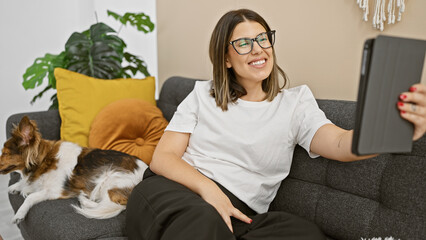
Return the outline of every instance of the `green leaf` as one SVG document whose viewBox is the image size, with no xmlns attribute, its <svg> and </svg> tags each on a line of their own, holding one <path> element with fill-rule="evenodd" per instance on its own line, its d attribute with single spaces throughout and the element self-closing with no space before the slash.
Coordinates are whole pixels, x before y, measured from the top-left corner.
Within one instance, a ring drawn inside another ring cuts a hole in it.
<svg viewBox="0 0 426 240">
<path fill-rule="evenodd" d="M 107 79 L 112 79 L 120 77 L 122 73 L 121 63 L 123 58 L 123 52 L 126 45 L 122 39 L 117 36 L 114 30 L 104 23 L 98 23 L 91 26 L 89 30 L 82 33 L 74 32 L 68 40 L 65 46 L 66 50 L 67 69 L 93 77 Z"/>
<path fill-rule="evenodd" d="M 151 21 L 149 16 L 143 13 L 125 13 L 124 17 L 114 12 L 107 10 L 107 12 L 108 16 L 112 16 L 115 19 L 119 21 L 124 25 L 127 25 L 127 23 L 137 28 L 137 30 L 141 31 L 145 33 L 148 33 L 153 31 L 155 26 L 153 22 Z"/>
<path fill-rule="evenodd" d="M 42 97 L 44 93 L 53 88 L 52 87 L 50 84 L 49 86 L 48 86 L 35 96 L 33 98 L 30 103 L 32 104 L 38 99 Z"/>
<path fill-rule="evenodd" d="M 49 79 L 49 84 L 47 85 L 52 85 L 52 78 L 54 78 L 53 71 L 54 67 L 63 67 L 64 64 L 63 53 L 57 55 L 51 54 L 47 54 L 43 57 L 36 58 L 36 59 L 32 65 L 26 69 L 26 71 L 23 75 L 23 82 L 22 84 L 25 90 L 36 88 L 34 87 L 40 86 L 43 82 L 47 75 Z"/>
<path fill-rule="evenodd" d="M 65 50 L 58 55 L 57 56 L 56 58 L 52 59 L 51 63 L 49 67 L 48 80 L 49 80 L 48 85 L 49 86 L 51 85 L 53 89 L 56 89 L 56 79 L 54 73 L 54 69 L 58 67 L 63 68 L 67 65 L 65 58 L 66 55 Z"/>
<path fill-rule="evenodd" d="M 149 72 L 148 71 L 146 63 L 138 57 L 127 52 L 125 52 L 124 55 L 125 60 L 128 62 L 128 66 L 123 67 L 123 77 L 128 78 L 129 78 L 136 75 L 138 73 L 136 72 L 141 72 L 145 77 L 150 76 L 151 76 Z M 132 74 L 132 75 L 128 72 L 130 71 Z"/>
<path fill-rule="evenodd" d="M 54 109 L 58 109 L 58 104 L 57 95 L 56 93 L 51 97 L 50 101 L 51 99 L 52 103 L 50 107 L 49 106 L 49 110 Z"/>
</svg>

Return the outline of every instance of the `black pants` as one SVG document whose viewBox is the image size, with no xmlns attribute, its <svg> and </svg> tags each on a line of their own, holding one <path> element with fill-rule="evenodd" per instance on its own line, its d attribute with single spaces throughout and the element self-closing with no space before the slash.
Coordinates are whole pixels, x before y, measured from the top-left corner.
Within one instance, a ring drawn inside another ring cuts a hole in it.
<svg viewBox="0 0 426 240">
<path fill-rule="evenodd" d="M 262 240 L 288 239 L 295 240 L 307 240 L 326 239 L 316 225 L 295 215 L 283 212 L 272 212 L 257 214 L 244 203 L 223 187 L 218 185 L 230 199 L 234 206 L 253 220 L 252 224 L 247 224 L 237 219 L 231 217 L 234 233 L 231 232 L 215 208 L 202 199 L 199 195 L 182 185 L 161 176 L 156 175 L 148 168 L 144 176 L 144 180 L 135 187 L 128 201 L 126 213 L 126 230 L 129 239 L 156 240 L 232 240 L 240 239 L 245 240 L 253 239 Z"/>
</svg>

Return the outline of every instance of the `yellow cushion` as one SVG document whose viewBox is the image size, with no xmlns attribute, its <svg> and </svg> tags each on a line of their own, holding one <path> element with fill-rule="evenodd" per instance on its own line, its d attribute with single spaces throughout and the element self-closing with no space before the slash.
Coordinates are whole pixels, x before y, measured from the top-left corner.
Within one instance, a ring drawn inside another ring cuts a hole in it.
<svg viewBox="0 0 426 240">
<path fill-rule="evenodd" d="M 137 99 L 124 99 L 113 102 L 101 110 L 95 118 L 92 123 L 89 135 L 89 147 L 104 149 L 111 149 L 127 153 L 136 156 L 148 165 L 151 161 L 154 150 L 164 131 L 168 123 L 166 119 L 164 118 L 160 109 L 145 101 Z"/>
<path fill-rule="evenodd" d="M 148 77 L 144 79 L 120 79 L 108 80 L 98 79 L 64 69 L 60 68 L 56 68 L 54 72 L 57 84 L 57 93 L 59 112 L 62 121 L 60 131 L 62 140 L 74 142 L 84 147 L 88 147 L 88 138 L 90 126 L 93 120 L 100 110 L 107 105 L 119 99 L 134 98 L 141 99 L 155 105 L 155 81 L 154 77 Z"/>
</svg>

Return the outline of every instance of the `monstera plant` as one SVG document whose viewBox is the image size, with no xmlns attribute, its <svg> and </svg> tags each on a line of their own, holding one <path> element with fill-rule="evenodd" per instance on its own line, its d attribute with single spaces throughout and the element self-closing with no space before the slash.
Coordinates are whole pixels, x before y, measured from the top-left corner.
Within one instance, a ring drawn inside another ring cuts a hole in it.
<svg viewBox="0 0 426 240">
<path fill-rule="evenodd" d="M 119 37 L 117 32 L 106 24 L 100 22 L 92 25 L 88 30 L 80 33 L 76 31 L 70 36 L 65 45 L 65 50 L 58 54 L 45 54 L 45 56 L 37 58 L 31 66 L 27 68 L 23 76 L 24 79 L 22 84 L 25 89 L 33 89 L 41 85 L 46 78 L 48 82 L 46 87 L 32 99 L 31 103 L 42 97 L 44 93 L 51 89 L 56 89 L 56 80 L 54 74 L 54 68 L 60 67 L 92 77 L 104 79 L 129 78 L 134 76 L 139 72 L 146 76 L 150 76 L 145 62 L 137 56 L 125 51 L 126 45 L 124 41 Z M 149 17 L 143 13 L 126 13 L 122 16 L 111 11 L 107 11 L 108 15 L 121 22 L 122 26 L 129 24 L 135 27 L 140 31 L 147 33 L 154 31 L 154 26 Z M 58 108 L 56 93 L 51 98 L 52 105 L 48 109 L 53 109 Z"/>
</svg>

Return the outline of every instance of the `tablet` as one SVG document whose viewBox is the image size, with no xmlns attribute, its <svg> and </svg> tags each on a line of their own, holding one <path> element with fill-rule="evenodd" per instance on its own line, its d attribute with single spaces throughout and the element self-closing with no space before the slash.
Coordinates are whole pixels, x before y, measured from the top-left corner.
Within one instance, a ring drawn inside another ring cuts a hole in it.
<svg viewBox="0 0 426 240">
<path fill-rule="evenodd" d="M 414 128 L 413 124 L 402 118 L 397 107 L 400 93 L 404 92 L 409 90 L 410 86 L 421 81 L 425 61 L 426 41 L 420 40 L 387 36 L 379 35 L 376 39 L 366 39 L 363 50 L 360 79 L 358 92 L 355 124 L 352 145 L 352 152 L 358 155 L 362 155 L 380 153 L 395 153 L 410 152 L 412 148 L 412 140 Z"/>
</svg>

